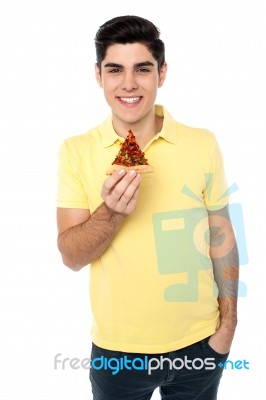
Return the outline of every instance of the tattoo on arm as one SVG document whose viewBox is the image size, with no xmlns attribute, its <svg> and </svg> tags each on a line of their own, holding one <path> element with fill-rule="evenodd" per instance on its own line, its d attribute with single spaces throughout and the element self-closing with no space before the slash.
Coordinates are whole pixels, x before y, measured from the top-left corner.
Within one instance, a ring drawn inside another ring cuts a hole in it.
<svg viewBox="0 0 266 400">
<path fill-rule="evenodd" d="M 229 212 L 227 206 L 221 210 L 215 211 L 209 211 L 210 235 L 210 255 L 212 260 L 214 275 L 219 291 L 219 298 L 237 298 L 238 292 L 239 262 L 239 258 L 237 245 L 233 229 L 230 220 Z"/>
</svg>

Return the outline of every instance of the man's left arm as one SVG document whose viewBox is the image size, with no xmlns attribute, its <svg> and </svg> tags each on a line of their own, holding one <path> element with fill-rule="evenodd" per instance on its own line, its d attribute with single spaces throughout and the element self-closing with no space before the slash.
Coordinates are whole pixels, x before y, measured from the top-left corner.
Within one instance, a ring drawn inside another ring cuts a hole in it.
<svg viewBox="0 0 266 400">
<path fill-rule="evenodd" d="M 220 316 L 220 324 L 218 330 L 209 338 L 209 344 L 213 349 L 219 353 L 224 354 L 229 352 L 233 339 L 237 323 L 237 306 L 238 288 L 239 266 L 239 261 L 237 245 L 229 214 L 228 205 L 222 209 L 215 211 L 208 211 L 210 232 L 210 255 L 213 265 L 214 277 L 219 290 L 218 297 Z"/>
</svg>

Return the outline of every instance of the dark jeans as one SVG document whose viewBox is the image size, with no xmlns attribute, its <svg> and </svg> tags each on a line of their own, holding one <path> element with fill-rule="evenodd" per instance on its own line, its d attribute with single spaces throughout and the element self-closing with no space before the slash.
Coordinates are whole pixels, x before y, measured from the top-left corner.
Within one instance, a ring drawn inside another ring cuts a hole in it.
<svg viewBox="0 0 266 400">
<path fill-rule="evenodd" d="M 194 344 L 179 350 L 160 354 L 152 354 L 128 353 L 108 350 L 98 347 L 92 342 L 90 378 L 94 400 L 146 400 L 151 399 L 153 391 L 159 387 L 162 400 L 213 400 L 217 399 L 217 393 L 219 384 L 223 369 L 222 365 L 226 360 L 229 354 L 220 354 L 214 351 L 208 344 L 209 337 Z M 98 359 L 93 362 L 96 357 Z"/>
</svg>

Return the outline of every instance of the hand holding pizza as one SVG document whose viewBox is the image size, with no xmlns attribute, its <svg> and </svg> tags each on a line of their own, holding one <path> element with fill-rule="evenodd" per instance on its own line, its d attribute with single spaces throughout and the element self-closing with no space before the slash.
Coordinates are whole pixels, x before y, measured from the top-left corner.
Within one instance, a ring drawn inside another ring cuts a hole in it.
<svg viewBox="0 0 266 400">
<path fill-rule="evenodd" d="M 140 173 L 133 170 L 126 172 L 121 165 L 121 169 L 115 172 L 109 177 L 105 180 L 102 188 L 101 195 L 108 209 L 115 213 L 127 215 L 131 214 L 135 209 L 138 196 L 141 177 Z"/>
</svg>

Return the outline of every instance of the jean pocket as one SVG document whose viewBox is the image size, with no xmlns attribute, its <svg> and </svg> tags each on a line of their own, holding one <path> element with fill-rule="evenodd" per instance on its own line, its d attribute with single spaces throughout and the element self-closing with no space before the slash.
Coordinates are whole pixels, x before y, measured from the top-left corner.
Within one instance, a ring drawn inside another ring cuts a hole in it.
<svg viewBox="0 0 266 400">
<path fill-rule="evenodd" d="M 210 346 L 208 342 L 207 341 L 206 345 L 209 351 L 215 356 L 222 358 L 227 358 L 230 352 L 224 353 L 219 353 Z"/>
</svg>

